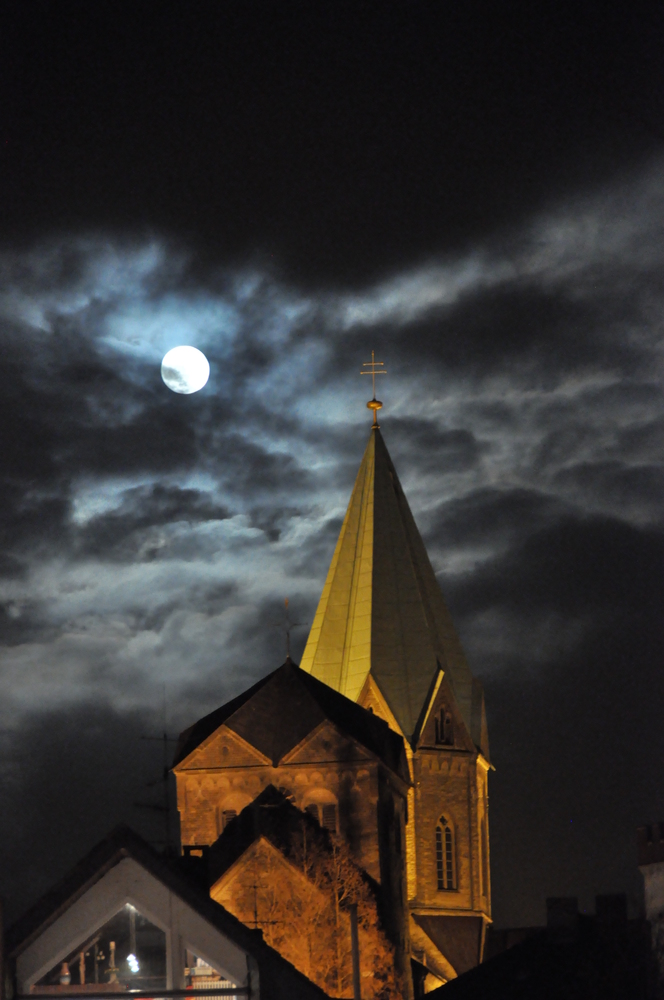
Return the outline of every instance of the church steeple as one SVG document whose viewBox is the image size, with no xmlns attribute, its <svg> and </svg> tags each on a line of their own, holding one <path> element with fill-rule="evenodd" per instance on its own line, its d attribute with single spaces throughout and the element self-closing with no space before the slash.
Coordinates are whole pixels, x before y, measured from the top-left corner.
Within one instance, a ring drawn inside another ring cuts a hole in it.
<svg viewBox="0 0 664 1000">
<path fill-rule="evenodd" d="M 472 677 L 433 569 L 378 426 L 373 427 L 360 467 L 301 664 L 302 668 L 355 701 L 371 676 L 405 737 L 411 741 L 416 737 L 439 671 L 443 670 L 469 735 L 478 746 L 486 743 L 481 687 Z"/>
<path fill-rule="evenodd" d="M 182 834 L 190 845 L 235 843 L 224 825 L 278 777 L 293 794 L 298 808 L 315 816 L 317 822 L 343 837 L 359 863 L 380 885 L 400 968 L 412 972 L 425 993 L 481 961 L 491 909 L 488 819 L 488 745 L 481 683 L 473 679 L 425 549 L 375 417 L 381 405 L 374 395 L 369 405 L 374 421 L 299 670 L 291 661 L 183 734 L 175 765 Z M 410 977 L 405 977 L 404 996 L 412 996 Z M 255 896 L 255 868 L 252 863 L 251 876 Z M 372 359 L 370 375 L 379 374 Z"/>
</svg>

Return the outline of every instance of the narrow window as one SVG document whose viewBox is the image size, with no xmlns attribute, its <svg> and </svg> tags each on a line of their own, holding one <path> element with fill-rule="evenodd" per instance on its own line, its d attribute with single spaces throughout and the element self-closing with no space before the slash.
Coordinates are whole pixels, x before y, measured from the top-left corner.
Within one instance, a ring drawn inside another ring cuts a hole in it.
<svg viewBox="0 0 664 1000">
<path fill-rule="evenodd" d="M 453 734 L 452 717 L 450 712 L 443 707 L 437 714 L 434 721 L 435 725 L 435 743 L 438 745 L 453 745 Z"/>
<path fill-rule="evenodd" d="M 322 804 L 322 818 L 321 825 L 326 828 L 332 833 L 336 833 L 337 829 L 337 808 L 335 804 Z"/>
<path fill-rule="evenodd" d="M 445 853 L 446 875 L 446 882 L 447 888 L 453 888 L 454 881 L 452 840 L 452 835 L 450 827 L 446 825 L 445 832 Z"/>
<path fill-rule="evenodd" d="M 454 874 L 455 873 L 453 835 L 451 826 L 445 818 L 441 818 L 436 828 L 436 864 L 437 890 L 454 889 Z"/>
<path fill-rule="evenodd" d="M 481 848 L 482 852 L 481 865 L 482 889 L 482 894 L 488 898 L 489 879 L 488 868 L 488 839 L 486 818 L 483 816 L 481 823 Z"/>
<path fill-rule="evenodd" d="M 336 803 L 330 803 L 310 802 L 303 810 L 316 819 L 320 826 L 325 828 L 333 833 L 337 833 L 337 826 L 338 816 Z"/>
<path fill-rule="evenodd" d="M 231 821 L 233 819 L 237 816 L 237 811 L 231 809 L 222 811 L 221 818 L 221 826 L 223 831 Z"/>
</svg>

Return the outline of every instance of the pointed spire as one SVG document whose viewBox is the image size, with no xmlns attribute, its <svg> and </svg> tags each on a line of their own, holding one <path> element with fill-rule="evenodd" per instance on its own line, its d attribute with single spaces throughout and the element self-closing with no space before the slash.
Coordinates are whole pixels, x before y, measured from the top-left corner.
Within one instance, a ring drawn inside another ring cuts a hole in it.
<svg viewBox="0 0 664 1000">
<path fill-rule="evenodd" d="M 474 682 L 428 556 L 379 429 L 373 427 L 354 487 L 301 664 L 302 668 L 353 700 L 357 700 L 370 674 L 406 737 L 412 739 L 438 669 L 443 668 L 465 723 L 477 743 L 475 718 L 478 682 Z"/>
</svg>

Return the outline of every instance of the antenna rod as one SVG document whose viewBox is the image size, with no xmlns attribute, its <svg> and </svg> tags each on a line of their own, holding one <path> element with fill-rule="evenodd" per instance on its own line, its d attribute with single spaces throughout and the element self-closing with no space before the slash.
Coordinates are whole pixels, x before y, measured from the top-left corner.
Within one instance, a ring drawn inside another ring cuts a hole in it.
<svg viewBox="0 0 664 1000">
<path fill-rule="evenodd" d="M 294 628 L 307 626 L 307 623 L 291 622 L 289 615 L 289 599 L 285 598 L 284 603 L 285 607 L 284 622 L 272 623 L 273 627 L 284 628 L 285 634 L 286 657 L 289 661 L 291 648 L 290 643 L 290 632 Z"/>
</svg>

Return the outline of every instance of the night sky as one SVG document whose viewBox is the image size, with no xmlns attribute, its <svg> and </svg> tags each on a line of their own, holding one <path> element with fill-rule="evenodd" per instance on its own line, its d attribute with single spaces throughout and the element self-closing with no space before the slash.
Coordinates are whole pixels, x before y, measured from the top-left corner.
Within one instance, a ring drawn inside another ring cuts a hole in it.
<svg viewBox="0 0 664 1000">
<path fill-rule="evenodd" d="M 0 853 L 0 891 L 14 917 L 119 821 L 158 839 L 160 818 L 132 803 L 160 800 L 161 746 L 141 739 L 164 731 L 174 734 L 284 661 L 283 598 L 298 622 L 311 622 L 369 430 L 368 384 L 358 373 L 373 348 L 390 373 L 380 383 L 382 429 L 475 672 L 485 683 L 492 749 L 491 832 L 495 920 L 499 927 L 541 923 L 546 895 L 575 895 L 590 909 L 596 892 L 627 891 L 635 913 L 640 904 L 635 827 L 664 817 L 664 467 L 663 333 L 664 329 L 664 16 L 661 5 L 639 3 L 317 2 L 29 2 L 7 6 L 0 32 L 0 538 Z M 203 349 L 212 364 L 210 381 L 200 393 L 177 396 L 162 383 L 159 366 L 165 350 L 182 343 Z M 300 656 L 308 629 L 293 630 L 294 657 Z"/>
</svg>

